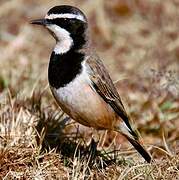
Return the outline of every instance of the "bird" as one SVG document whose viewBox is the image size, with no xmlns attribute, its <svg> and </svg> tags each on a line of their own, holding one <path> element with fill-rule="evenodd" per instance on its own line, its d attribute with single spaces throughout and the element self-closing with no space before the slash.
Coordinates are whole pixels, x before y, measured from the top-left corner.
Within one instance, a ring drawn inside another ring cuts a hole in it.
<svg viewBox="0 0 179 180">
<path fill-rule="evenodd" d="M 115 131 L 123 135 L 134 147 L 145 160 L 150 163 L 152 159 L 151 155 L 147 151 L 141 142 L 138 133 L 132 126 L 131 120 L 125 109 L 119 94 L 104 64 L 91 45 L 91 40 L 89 30 L 89 24 L 86 16 L 79 8 L 68 5 L 59 5 L 51 8 L 47 13 L 44 18 L 40 19 L 32 20 L 30 24 L 40 25 L 46 28 L 54 38 L 56 40 L 56 44 L 51 54 L 48 69 L 48 80 L 51 91 L 57 103 L 64 112 L 71 118 L 84 126 L 91 127 L 98 130 L 110 130 Z"/>
</svg>

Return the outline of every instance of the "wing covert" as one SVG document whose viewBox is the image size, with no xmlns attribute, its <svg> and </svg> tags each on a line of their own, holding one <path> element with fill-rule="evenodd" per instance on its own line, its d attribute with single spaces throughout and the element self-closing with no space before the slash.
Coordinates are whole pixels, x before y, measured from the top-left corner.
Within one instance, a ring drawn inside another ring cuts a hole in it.
<svg viewBox="0 0 179 180">
<path fill-rule="evenodd" d="M 129 129 L 131 134 L 135 137 L 137 138 L 138 137 L 136 133 L 133 130 L 129 122 L 129 118 L 122 103 L 121 99 L 112 81 L 104 65 L 100 59 L 96 56 L 95 57 L 87 59 L 87 63 L 89 71 L 88 72 L 90 76 L 90 78 L 93 83 L 93 87 L 104 100 L 107 103 L 111 106 L 114 110 L 123 120 Z"/>
</svg>

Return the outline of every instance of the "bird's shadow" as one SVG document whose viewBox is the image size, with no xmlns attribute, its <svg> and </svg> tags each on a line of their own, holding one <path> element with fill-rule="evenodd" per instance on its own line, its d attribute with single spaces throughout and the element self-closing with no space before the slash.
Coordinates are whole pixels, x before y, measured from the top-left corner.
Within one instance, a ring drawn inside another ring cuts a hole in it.
<svg viewBox="0 0 179 180">
<path fill-rule="evenodd" d="M 87 145 L 83 137 L 78 130 L 74 133 L 68 133 L 64 131 L 65 127 L 68 125 L 70 118 L 66 117 L 64 117 L 62 112 L 60 111 L 50 111 L 47 116 L 45 113 L 42 113 L 39 121 L 36 127 L 38 133 L 37 140 L 39 146 L 41 146 L 41 150 L 43 151 L 48 150 L 55 149 L 57 153 L 60 153 L 62 158 L 67 163 L 69 158 L 72 159 L 76 156 L 80 156 L 81 161 L 86 160 L 89 162 L 88 166 L 93 167 L 94 164 L 99 166 L 97 167 L 99 168 L 103 166 L 103 168 L 108 166 L 111 164 L 120 164 L 124 163 L 124 159 L 120 160 L 118 155 L 116 151 L 108 153 L 104 151 L 98 151 L 97 148 L 97 142 L 95 142 L 92 138 L 90 145 Z M 103 162 L 103 164 L 100 163 Z M 67 164 L 70 166 L 68 163 Z"/>
</svg>

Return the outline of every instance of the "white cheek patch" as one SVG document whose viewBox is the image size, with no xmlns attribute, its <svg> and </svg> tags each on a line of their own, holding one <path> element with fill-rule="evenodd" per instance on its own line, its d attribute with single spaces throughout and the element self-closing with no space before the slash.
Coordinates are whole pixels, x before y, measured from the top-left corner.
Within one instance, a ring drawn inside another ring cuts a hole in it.
<svg viewBox="0 0 179 180">
<path fill-rule="evenodd" d="M 48 29 L 54 33 L 57 39 L 57 43 L 54 49 L 55 54 L 63 54 L 69 51 L 73 44 L 73 40 L 70 35 L 70 33 L 66 30 L 56 25 L 51 25 L 47 26 Z"/>
<path fill-rule="evenodd" d="M 46 14 L 45 19 L 50 19 L 63 18 L 72 19 L 76 19 L 80 20 L 84 22 L 86 22 L 85 18 L 83 18 L 85 17 L 79 14 L 74 14 L 66 13 L 64 14 L 53 14 L 47 15 Z"/>
</svg>

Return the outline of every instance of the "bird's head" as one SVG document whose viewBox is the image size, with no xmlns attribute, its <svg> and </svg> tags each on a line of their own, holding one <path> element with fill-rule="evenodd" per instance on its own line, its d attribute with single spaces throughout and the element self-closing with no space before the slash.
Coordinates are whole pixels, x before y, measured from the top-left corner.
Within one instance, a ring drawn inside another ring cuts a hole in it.
<svg viewBox="0 0 179 180">
<path fill-rule="evenodd" d="M 61 43 L 63 49 L 61 49 L 62 53 L 63 53 L 72 48 L 79 49 L 86 43 L 86 33 L 88 22 L 87 24 L 87 19 L 83 13 L 82 11 L 75 7 L 66 5 L 62 5 L 60 6 L 56 6 L 50 9 L 45 16 L 45 18 L 41 19 L 31 20 L 31 24 L 41 25 L 48 29 L 55 39 L 56 39 L 57 43 Z M 61 46 L 57 47 L 60 48 L 60 47 Z"/>
</svg>

